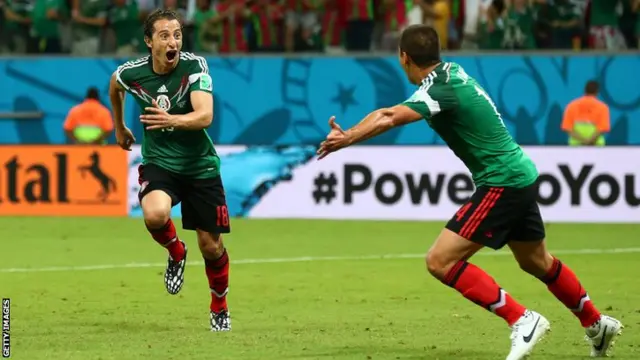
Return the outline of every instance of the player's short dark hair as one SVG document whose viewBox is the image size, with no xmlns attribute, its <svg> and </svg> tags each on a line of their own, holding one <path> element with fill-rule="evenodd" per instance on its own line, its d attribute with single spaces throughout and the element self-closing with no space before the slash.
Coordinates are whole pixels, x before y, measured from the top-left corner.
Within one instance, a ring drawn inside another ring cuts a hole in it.
<svg viewBox="0 0 640 360">
<path fill-rule="evenodd" d="M 176 12 L 172 10 L 166 9 L 157 9 L 148 15 L 145 21 L 144 26 L 144 36 L 151 39 L 154 32 L 154 26 L 156 21 L 161 20 L 180 20 Z"/>
<path fill-rule="evenodd" d="M 597 95 L 599 91 L 599 85 L 597 81 L 593 80 L 589 81 L 588 81 L 585 87 L 585 93 L 588 95 Z"/>
<path fill-rule="evenodd" d="M 400 51 L 406 53 L 413 63 L 419 67 L 423 68 L 440 63 L 440 44 L 438 34 L 434 28 L 426 25 L 417 24 L 409 26 L 402 32 L 400 40 Z"/>
<path fill-rule="evenodd" d="M 88 99 L 99 100 L 99 91 L 98 89 L 94 87 L 89 87 L 86 94 L 86 99 Z"/>
</svg>

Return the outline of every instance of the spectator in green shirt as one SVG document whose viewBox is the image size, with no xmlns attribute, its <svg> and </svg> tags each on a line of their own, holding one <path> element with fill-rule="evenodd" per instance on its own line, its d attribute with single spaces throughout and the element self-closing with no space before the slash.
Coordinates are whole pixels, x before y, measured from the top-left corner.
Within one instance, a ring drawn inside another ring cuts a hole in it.
<svg viewBox="0 0 640 360">
<path fill-rule="evenodd" d="M 533 10 L 526 0 L 513 0 L 507 11 L 505 22 L 505 32 L 503 46 L 509 49 L 535 49 L 534 26 L 534 21 Z"/>
<path fill-rule="evenodd" d="M 485 22 L 480 25 L 480 33 L 481 35 L 479 44 L 480 48 L 494 50 L 502 48 L 505 34 L 505 21 L 508 9 L 504 0 L 493 0 L 487 10 L 486 22 Z"/>
<path fill-rule="evenodd" d="M 567 0 L 555 0 L 555 6 L 553 6 L 551 14 L 552 20 L 553 34 L 552 36 L 554 49 L 572 49 L 574 38 L 580 36 L 580 27 L 579 14 L 574 4 Z"/>
<path fill-rule="evenodd" d="M 31 17 L 32 20 L 31 35 L 34 39 L 38 52 L 47 53 L 61 53 L 60 22 L 67 10 L 66 5 L 64 0 L 35 0 L 33 11 Z"/>
<path fill-rule="evenodd" d="M 216 52 L 216 42 L 219 37 L 220 29 L 218 25 L 212 23 L 210 20 L 216 16 L 216 12 L 210 0 L 197 0 L 197 8 L 195 12 L 193 20 L 194 24 L 194 51 L 199 52 Z"/>
<path fill-rule="evenodd" d="M 113 0 L 114 5 L 109 11 L 109 21 L 114 32 L 116 43 L 116 55 L 124 57 L 132 56 L 137 53 L 146 53 L 146 46 L 143 40 L 143 30 L 139 15 L 139 11 L 137 1 L 133 0 Z"/>
<path fill-rule="evenodd" d="M 73 3 L 78 6 L 72 10 L 73 29 L 73 39 L 71 47 L 72 54 L 80 56 L 94 56 L 98 54 L 100 49 L 100 39 L 102 28 L 106 25 L 107 17 L 107 0 L 78 0 Z"/>
<path fill-rule="evenodd" d="M 534 35 L 537 49 L 548 49 L 552 48 L 553 42 L 553 37 L 552 14 L 554 11 L 554 5 L 549 3 L 549 0 L 538 0 L 533 4 L 534 22 Z"/>
<path fill-rule="evenodd" d="M 5 20 L 4 29 L 4 36 L 7 41 L 7 49 L 9 53 L 25 54 L 30 49 L 30 27 L 31 21 L 30 14 L 33 9 L 34 1 L 30 0 L 7 0 L 4 9 Z"/>
<path fill-rule="evenodd" d="M 595 49 L 618 50 L 627 48 L 622 34 L 619 29 L 618 7 L 622 5 L 622 0 L 591 0 L 590 19 L 590 47 Z"/>
</svg>

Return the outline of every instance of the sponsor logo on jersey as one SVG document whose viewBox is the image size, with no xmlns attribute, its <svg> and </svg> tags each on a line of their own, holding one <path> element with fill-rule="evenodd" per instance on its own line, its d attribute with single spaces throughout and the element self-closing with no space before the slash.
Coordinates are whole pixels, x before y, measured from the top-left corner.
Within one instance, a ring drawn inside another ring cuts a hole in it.
<svg viewBox="0 0 640 360">
<path fill-rule="evenodd" d="M 205 90 L 211 91 L 212 89 L 212 81 L 210 75 L 206 74 L 202 74 L 200 77 L 200 89 Z"/>
<path fill-rule="evenodd" d="M 165 85 L 162 85 L 158 91 L 158 93 L 167 93 L 168 91 L 168 90 Z"/>
<path fill-rule="evenodd" d="M 156 100 L 156 102 L 161 109 L 168 112 L 171 107 L 171 102 L 168 96 L 166 95 L 159 95 Z"/>
</svg>

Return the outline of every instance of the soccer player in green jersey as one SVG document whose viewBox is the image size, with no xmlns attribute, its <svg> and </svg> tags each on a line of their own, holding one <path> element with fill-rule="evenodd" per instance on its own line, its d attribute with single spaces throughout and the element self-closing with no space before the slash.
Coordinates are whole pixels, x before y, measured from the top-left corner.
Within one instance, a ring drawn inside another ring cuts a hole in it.
<svg viewBox="0 0 640 360">
<path fill-rule="evenodd" d="M 550 328 L 550 323 L 546 318 L 518 303 L 498 285 L 490 275 L 467 261 L 484 246 L 497 250 L 507 245 L 522 269 L 544 282 L 553 295 L 574 313 L 585 329 L 593 357 L 605 356 L 623 327 L 619 321 L 598 311 L 575 275 L 568 267 L 546 250 L 544 224 L 536 201 L 538 172 L 533 162 L 513 139 L 505 127 L 501 117 L 493 102 L 477 81 L 465 73 L 459 64 L 441 61 L 437 34 L 430 26 L 416 25 L 406 28 L 400 39 L 400 62 L 410 82 L 420 86 L 411 97 L 401 104 L 372 112 L 353 128 L 345 131 L 335 121 L 333 117 L 329 120 L 331 131 L 318 150 L 319 160 L 335 151 L 371 138 L 393 128 L 424 119 L 442 138 L 472 174 L 477 190 L 449 221 L 426 255 L 426 265 L 429 272 L 445 284 L 457 290 L 467 299 L 486 308 L 505 320 L 511 328 L 512 346 L 506 360 L 523 359 Z"/>
<path fill-rule="evenodd" d="M 220 235 L 231 231 L 223 186 L 220 175 L 220 161 L 213 144 L 205 130 L 212 122 L 213 112 L 212 81 L 205 58 L 182 51 L 182 27 L 175 13 L 169 10 L 157 10 L 148 16 L 144 26 L 144 40 L 150 51 L 150 55 L 124 64 L 117 69 L 111 78 L 110 95 L 114 116 L 117 142 L 124 150 L 130 150 L 135 140 L 131 132 L 125 125 L 123 117 L 124 92 L 131 93 L 144 114 L 139 117 L 145 128 L 142 143 L 142 164 L 139 169 L 139 196 L 145 224 L 153 239 L 168 250 L 169 254 L 164 280 L 167 292 L 177 294 L 183 287 L 187 248 L 178 237 L 170 215 L 172 207 L 182 201 L 182 223 L 185 230 L 195 230 L 199 247 L 203 257 L 211 294 L 210 321 L 212 331 L 229 331 L 231 326 L 226 299 L 228 288 L 229 258 Z"/>
</svg>

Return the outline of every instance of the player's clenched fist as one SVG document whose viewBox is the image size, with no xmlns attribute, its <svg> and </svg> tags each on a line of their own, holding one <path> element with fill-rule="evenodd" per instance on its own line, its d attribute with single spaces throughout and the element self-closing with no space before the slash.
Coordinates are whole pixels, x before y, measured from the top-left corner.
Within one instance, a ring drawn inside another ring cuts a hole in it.
<svg viewBox="0 0 640 360">
<path fill-rule="evenodd" d="M 131 151 L 131 146 L 136 142 L 135 138 L 130 129 L 126 127 L 118 128 L 117 127 L 115 132 L 117 144 L 124 150 Z"/>
</svg>

